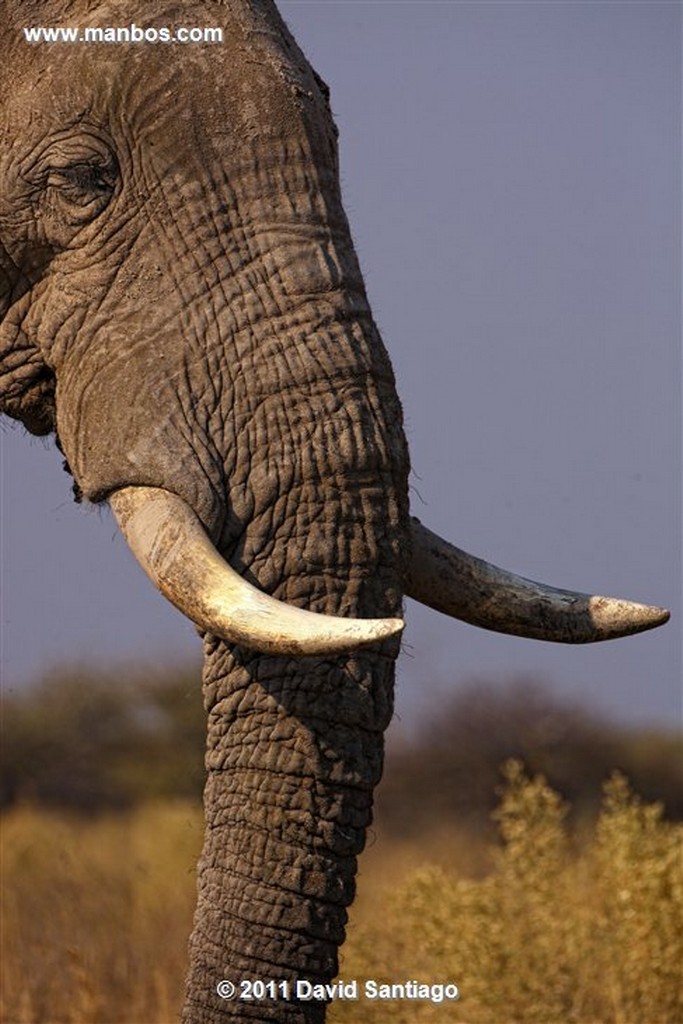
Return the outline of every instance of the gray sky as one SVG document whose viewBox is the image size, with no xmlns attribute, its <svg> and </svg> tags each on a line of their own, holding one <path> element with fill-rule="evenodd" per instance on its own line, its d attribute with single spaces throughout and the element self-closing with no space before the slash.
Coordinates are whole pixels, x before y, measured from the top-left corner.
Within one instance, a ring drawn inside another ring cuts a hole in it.
<svg viewBox="0 0 683 1024">
<path fill-rule="evenodd" d="M 376 318 L 394 360 L 412 450 L 412 509 L 424 522 L 466 549 L 524 575 L 558 585 L 670 606 L 675 620 L 662 630 L 600 646 L 573 648 L 502 637 L 454 622 L 408 602 L 404 653 L 398 674 L 398 712 L 407 721 L 444 691 L 474 678 L 542 677 L 552 692 L 590 702 L 622 720 L 672 722 L 681 721 L 680 394 L 680 6 L 672 3 L 504 3 L 288 2 L 280 8 L 309 59 L 330 85 L 340 139 L 345 200 Z M 53 443 L 30 438 L 7 421 L 1 435 L 2 668 L 7 687 L 23 685 L 52 664 L 72 660 L 199 657 L 195 631 L 155 593 L 127 551 L 109 514 L 75 505 Z"/>
</svg>

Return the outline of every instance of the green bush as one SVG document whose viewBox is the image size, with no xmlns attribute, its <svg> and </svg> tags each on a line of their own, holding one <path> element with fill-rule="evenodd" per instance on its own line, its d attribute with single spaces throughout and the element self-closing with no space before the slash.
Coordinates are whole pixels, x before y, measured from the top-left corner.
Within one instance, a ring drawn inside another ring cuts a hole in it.
<svg viewBox="0 0 683 1024">
<path fill-rule="evenodd" d="M 163 797 L 201 797 L 204 776 L 203 761 L 206 726 L 201 694 L 200 668 L 171 671 L 164 675 L 136 668 L 102 672 L 61 669 L 25 692 L 5 694 L 2 703 L 3 765 L 0 807 L 27 801 L 51 807 L 61 806 L 91 812 L 112 808 L 124 808 L 145 800 Z"/>
<path fill-rule="evenodd" d="M 376 802 L 376 819 L 385 835 L 416 838 L 451 821 L 490 836 L 499 765 L 509 757 L 521 758 L 532 772 L 541 772 L 571 806 L 574 822 L 593 819 L 599 807 L 601 780 L 620 767 L 644 799 L 664 801 L 668 818 L 683 818 L 683 765 L 681 737 L 661 730 L 628 729 L 603 721 L 593 713 L 553 699 L 540 685 L 513 684 L 504 688 L 478 683 L 438 703 L 438 717 L 424 723 L 409 743 L 390 730 L 385 771 Z M 7 693 L 2 700 L 2 775 L 0 807 L 27 801 L 51 807 L 67 807 L 89 812 L 127 807 L 156 798 L 197 798 L 201 795 L 206 724 L 201 695 L 200 665 L 164 671 L 137 666 L 114 670 L 60 669 L 25 691 Z"/>
<path fill-rule="evenodd" d="M 397 837 L 417 837 L 446 820 L 491 834 L 491 814 L 495 806 L 499 765 L 509 758 L 521 759 L 532 773 L 542 773 L 552 787 L 570 804 L 573 824 L 594 820 L 600 806 L 602 781 L 616 768 L 624 772 L 644 799 L 663 801 L 669 819 L 683 820 L 683 738 L 679 732 L 624 726 L 603 719 L 593 710 L 556 699 L 539 684 L 519 681 L 501 687 L 479 682 L 438 701 L 438 714 L 425 720 L 411 738 L 390 735 L 384 777 L 377 798 L 377 819 L 383 830 Z"/>
</svg>

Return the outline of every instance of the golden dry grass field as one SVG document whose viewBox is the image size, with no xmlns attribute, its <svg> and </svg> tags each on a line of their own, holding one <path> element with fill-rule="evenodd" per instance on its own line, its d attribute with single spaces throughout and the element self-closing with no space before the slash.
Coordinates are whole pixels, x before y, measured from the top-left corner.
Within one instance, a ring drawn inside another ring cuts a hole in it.
<svg viewBox="0 0 683 1024">
<path fill-rule="evenodd" d="M 683 866 L 681 862 L 681 827 L 662 822 L 659 807 L 640 803 L 619 775 L 610 781 L 596 828 L 579 842 L 567 836 L 562 802 L 540 778 L 528 779 L 517 762 L 506 765 L 506 785 L 497 814 L 501 843 L 483 848 L 480 841 L 447 829 L 416 846 L 372 840 L 362 859 L 358 894 L 342 956 L 340 978 L 395 983 L 413 979 L 432 984 L 457 983 L 460 1001 L 381 1000 L 335 1001 L 328 1015 L 332 1024 L 420 1024 L 426 1022 L 489 1024 L 572 1022 L 583 1024 L 679 1024 L 683 1019 Z M 201 810 L 191 802 L 165 802 L 89 819 L 25 807 L 12 810 L 3 818 L 2 1021 L 7 1024 L 170 1024 L 178 1018 L 194 894 L 194 863 L 201 840 Z"/>
</svg>

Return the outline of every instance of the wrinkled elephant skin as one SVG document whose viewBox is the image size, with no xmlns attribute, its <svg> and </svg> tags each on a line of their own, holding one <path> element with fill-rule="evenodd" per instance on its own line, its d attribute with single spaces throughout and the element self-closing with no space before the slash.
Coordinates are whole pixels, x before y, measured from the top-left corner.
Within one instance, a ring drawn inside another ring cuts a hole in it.
<svg viewBox="0 0 683 1024">
<path fill-rule="evenodd" d="M 449 546 L 410 519 L 407 498 L 408 456 L 391 366 L 372 318 L 340 197 L 336 137 L 326 87 L 309 66 L 270 1 L 4 0 L 0 53 L 0 407 L 34 434 L 56 433 L 79 499 L 110 502 L 137 556 L 160 588 L 200 626 L 204 640 L 204 698 L 208 719 L 205 843 L 198 868 L 198 897 L 183 1018 L 186 1024 L 211 1024 L 226 1020 L 323 1021 L 324 1002 L 286 1000 L 245 1003 L 220 998 L 215 989 L 221 978 L 323 983 L 333 979 L 383 756 L 383 733 L 392 715 L 393 677 L 405 590 L 440 610 L 490 628 L 578 643 L 633 632 L 665 621 L 665 612 L 553 590 L 502 573 Z M 217 26 L 224 32 L 221 45 L 28 44 L 22 30 L 28 26 Z M 189 563 L 209 582 L 199 596 L 182 576 Z M 501 595 L 509 586 L 517 596 L 512 618 Z"/>
<path fill-rule="evenodd" d="M 401 615 L 408 461 L 391 367 L 371 316 L 339 194 L 336 139 L 324 84 L 314 75 L 270 2 L 10 4 L 16 30 L 4 31 L 0 220 L 0 385 L 3 409 L 36 433 L 56 432 L 79 494 L 95 502 L 130 484 L 164 488 L 190 504 L 224 558 L 266 593 L 308 610 L 363 618 Z M 334 976 L 355 874 L 382 765 L 383 732 L 391 717 L 395 638 L 350 654 L 298 657 L 258 653 L 205 635 L 204 697 L 208 715 L 206 839 L 199 867 L 198 900 L 184 1020 L 203 1023 L 226 1019 L 321 1020 L 322 1003 L 248 1006 L 220 999 L 214 989 L 221 977 L 328 980 Z M 28 46 L 19 32 L 23 25 L 221 25 L 221 46 Z"/>
</svg>

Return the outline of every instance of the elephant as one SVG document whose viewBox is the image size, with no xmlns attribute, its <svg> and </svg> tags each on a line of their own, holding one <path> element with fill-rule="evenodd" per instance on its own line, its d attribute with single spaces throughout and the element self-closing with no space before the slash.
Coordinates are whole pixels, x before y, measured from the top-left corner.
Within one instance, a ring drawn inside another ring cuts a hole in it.
<svg viewBox="0 0 683 1024">
<path fill-rule="evenodd" d="M 408 499 L 409 458 L 391 364 L 371 313 L 340 194 L 337 140 L 328 87 L 303 56 L 271 0 L 3 0 L 0 123 L 0 410 L 36 435 L 54 434 L 79 501 L 109 505 L 135 556 L 160 591 L 195 624 L 204 644 L 203 695 L 207 716 L 205 838 L 197 873 L 197 899 L 182 1020 L 187 1024 L 216 1024 L 225 1020 L 321 1022 L 327 1001 L 293 998 L 297 979 L 323 986 L 333 980 L 383 759 L 383 735 L 392 715 L 394 663 L 400 648 L 404 595 L 482 628 L 558 642 L 598 642 L 655 627 L 669 619 L 665 609 L 547 587 L 497 568 L 451 545 L 411 517 Z M 144 27 L 146 41 L 30 44 L 23 29 L 38 25 L 102 31 L 113 23 Z M 222 39 L 189 45 L 154 43 L 176 25 L 215 25 Z M 220 980 L 267 983 L 266 998 L 250 1001 L 221 998 Z"/>
</svg>

